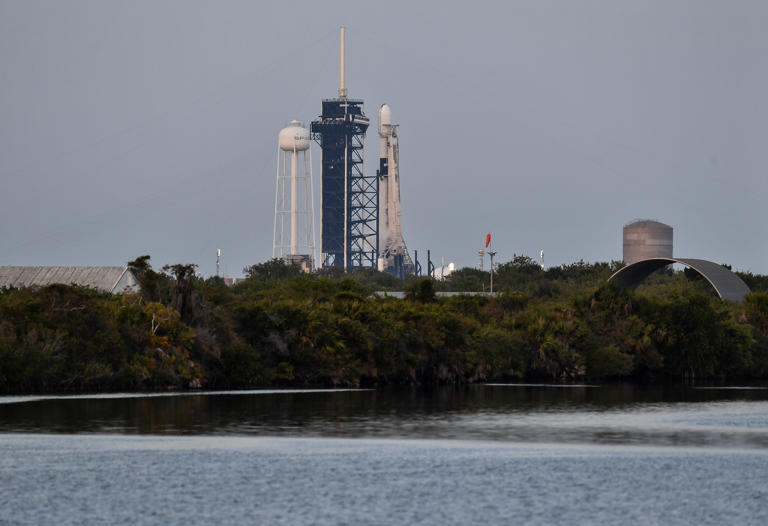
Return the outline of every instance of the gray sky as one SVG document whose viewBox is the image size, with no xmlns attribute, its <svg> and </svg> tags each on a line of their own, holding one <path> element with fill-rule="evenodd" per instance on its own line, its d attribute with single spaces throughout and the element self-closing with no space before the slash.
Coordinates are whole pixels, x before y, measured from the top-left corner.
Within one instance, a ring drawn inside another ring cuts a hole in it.
<svg viewBox="0 0 768 526">
<path fill-rule="evenodd" d="M 477 264 L 476 252 L 490 231 L 501 263 L 520 253 L 535 257 L 544 248 L 548 264 L 621 259 L 621 228 L 634 218 L 654 218 L 675 227 L 675 255 L 730 263 L 737 269 L 768 274 L 768 159 L 768 2 L 739 0 L 432 2 L 340 2 L 0 0 L 0 265 L 118 265 L 148 252 L 156 268 L 168 263 L 197 263 L 205 275 L 214 273 L 216 247 L 223 251 L 223 269 L 232 275 L 271 256 L 277 133 L 293 117 L 308 123 L 320 113 L 320 99 L 335 96 L 338 88 L 338 26 L 348 26 L 348 89 L 351 97 L 364 99 L 372 125 L 367 142 L 367 172 L 376 170 L 376 115 L 379 104 L 389 103 L 400 134 L 403 229 L 407 247 L 465 266 Z M 319 149 L 314 146 L 315 174 L 319 182 Z"/>
</svg>

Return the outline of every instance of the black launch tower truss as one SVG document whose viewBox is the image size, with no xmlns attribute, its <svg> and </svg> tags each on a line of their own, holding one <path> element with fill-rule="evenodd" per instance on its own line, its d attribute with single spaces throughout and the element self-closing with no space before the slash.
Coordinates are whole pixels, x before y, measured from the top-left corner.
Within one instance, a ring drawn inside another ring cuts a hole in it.
<svg viewBox="0 0 768 526">
<path fill-rule="evenodd" d="M 322 151 L 322 267 L 339 267 L 350 269 L 361 267 L 376 267 L 378 255 L 378 177 L 364 175 L 364 141 L 369 122 L 363 111 L 363 101 L 344 98 L 322 100 L 322 116 L 311 123 L 312 138 L 318 142 Z M 345 231 L 346 235 L 347 261 L 344 261 Z"/>
</svg>

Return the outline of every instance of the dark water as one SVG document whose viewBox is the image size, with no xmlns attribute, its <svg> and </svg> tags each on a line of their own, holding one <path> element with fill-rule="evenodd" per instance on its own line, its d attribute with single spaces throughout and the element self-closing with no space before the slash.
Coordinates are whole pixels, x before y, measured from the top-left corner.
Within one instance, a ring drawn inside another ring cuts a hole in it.
<svg viewBox="0 0 768 526">
<path fill-rule="evenodd" d="M 768 388 L 686 388 L 680 387 L 487 385 L 435 390 L 230 392 L 210 394 L 122 395 L 74 397 L 0 397 L 0 523 L 5 524 L 361 524 L 591 524 L 600 523 L 671 524 L 768 524 Z"/>
</svg>

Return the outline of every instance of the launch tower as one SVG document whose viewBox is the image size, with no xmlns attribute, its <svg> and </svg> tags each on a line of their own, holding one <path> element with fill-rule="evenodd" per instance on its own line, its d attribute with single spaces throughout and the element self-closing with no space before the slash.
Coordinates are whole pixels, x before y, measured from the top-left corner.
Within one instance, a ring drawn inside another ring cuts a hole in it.
<svg viewBox="0 0 768 526">
<path fill-rule="evenodd" d="M 322 100 L 322 116 L 311 123 L 312 138 L 318 142 L 322 151 L 322 232 L 321 237 L 322 263 L 323 267 L 340 267 L 346 270 L 361 267 L 376 267 L 378 254 L 378 176 L 365 176 L 364 165 L 364 142 L 369 120 L 365 115 L 363 100 L 348 99 L 345 83 L 345 28 L 341 27 L 341 56 L 340 85 L 338 98 Z"/>
</svg>

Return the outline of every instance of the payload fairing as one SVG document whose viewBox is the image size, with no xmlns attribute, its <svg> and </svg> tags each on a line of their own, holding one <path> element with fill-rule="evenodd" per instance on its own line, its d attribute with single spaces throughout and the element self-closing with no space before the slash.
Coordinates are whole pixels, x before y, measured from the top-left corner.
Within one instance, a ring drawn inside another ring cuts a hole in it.
<svg viewBox="0 0 768 526">
<path fill-rule="evenodd" d="M 393 274 L 402 278 L 409 274 L 413 273 L 414 266 L 407 251 L 402 232 L 399 166 L 399 147 L 397 131 L 398 125 L 392 123 L 390 107 L 384 103 L 379 109 L 378 115 L 379 121 L 378 131 L 379 137 L 379 169 L 377 173 L 379 180 L 379 256 L 378 264 L 379 270 Z"/>
</svg>

